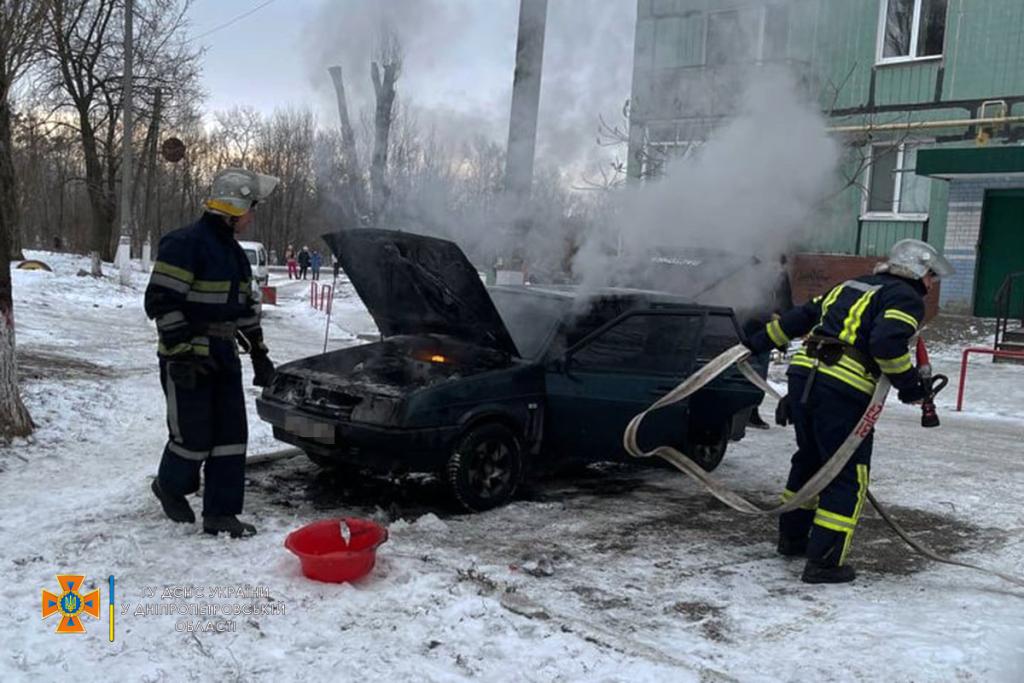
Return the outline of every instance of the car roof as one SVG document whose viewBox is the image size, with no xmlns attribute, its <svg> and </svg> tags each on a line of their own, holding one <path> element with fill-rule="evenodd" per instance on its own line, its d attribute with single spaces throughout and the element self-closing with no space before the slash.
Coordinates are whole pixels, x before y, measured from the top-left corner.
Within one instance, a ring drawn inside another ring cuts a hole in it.
<svg viewBox="0 0 1024 683">
<path fill-rule="evenodd" d="M 261 242 L 255 241 L 238 241 L 238 244 L 243 248 L 253 248 L 251 249 L 261 248 L 264 246 Z"/>
<path fill-rule="evenodd" d="M 721 314 L 732 314 L 733 310 L 727 307 L 699 304 L 679 295 L 661 291 L 618 287 L 605 287 L 585 290 L 577 285 L 498 285 L 487 288 L 492 291 L 505 292 L 555 299 L 571 302 L 582 296 L 604 299 L 631 300 L 640 305 L 670 306 Z"/>
</svg>

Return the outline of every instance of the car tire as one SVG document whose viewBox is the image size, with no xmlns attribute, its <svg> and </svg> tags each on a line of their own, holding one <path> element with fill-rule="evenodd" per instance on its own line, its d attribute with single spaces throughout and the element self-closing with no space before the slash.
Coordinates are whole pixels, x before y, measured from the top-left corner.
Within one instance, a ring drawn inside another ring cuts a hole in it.
<svg viewBox="0 0 1024 683">
<path fill-rule="evenodd" d="M 727 431 L 723 430 L 717 435 L 711 435 L 690 444 L 686 454 L 706 472 L 712 472 L 720 465 L 726 452 L 729 439 Z"/>
<path fill-rule="evenodd" d="M 464 433 L 455 446 L 442 472 L 442 478 L 454 502 L 463 510 L 469 512 L 479 512 L 495 508 L 507 503 L 515 493 L 521 481 L 524 470 L 524 460 L 521 440 L 513 430 L 499 423 L 489 422 L 473 427 Z"/>
</svg>

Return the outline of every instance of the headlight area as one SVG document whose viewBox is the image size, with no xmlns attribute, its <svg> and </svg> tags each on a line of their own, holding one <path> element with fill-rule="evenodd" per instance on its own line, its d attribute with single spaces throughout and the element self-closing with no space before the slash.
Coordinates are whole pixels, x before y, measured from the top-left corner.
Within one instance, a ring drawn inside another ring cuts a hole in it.
<svg viewBox="0 0 1024 683">
<path fill-rule="evenodd" d="M 398 425 L 402 404 L 402 400 L 393 397 L 369 395 L 353 408 L 350 418 L 352 422 L 380 425 Z"/>
<path fill-rule="evenodd" d="M 272 386 L 265 391 L 264 397 L 291 405 L 306 412 L 331 419 L 381 425 L 394 424 L 398 416 L 402 401 L 401 397 L 372 391 L 374 387 L 360 384 L 336 386 L 292 374 L 278 374 Z"/>
</svg>

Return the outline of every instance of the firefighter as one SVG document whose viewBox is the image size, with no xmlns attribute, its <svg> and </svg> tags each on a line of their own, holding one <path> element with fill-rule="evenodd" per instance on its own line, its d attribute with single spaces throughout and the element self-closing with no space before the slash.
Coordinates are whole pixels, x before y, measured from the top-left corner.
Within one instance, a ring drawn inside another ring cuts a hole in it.
<svg viewBox="0 0 1024 683">
<path fill-rule="evenodd" d="M 161 382 L 166 398 L 169 435 L 152 489 L 167 516 L 175 522 L 194 523 L 196 518 L 185 496 L 198 491 L 201 467 L 206 470 L 203 497 L 203 529 L 211 535 L 226 531 L 234 538 L 256 534 L 255 526 L 238 520 L 243 504 L 247 427 L 238 340 L 249 350 L 256 386 L 268 386 L 275 372 L 262 336 L 257 304 L 251 289 L 252 276 L 249 261 L 236 239 L 253 221 L 255 208 L 276 186 L 279 179 L 240 168 L 226 168 L 216 175 L 202 215 L 195 223 L 165 235 L 160 241 L 158 254 L 145 295 L 146 316 L 156 320 L 159 339 L 158 352 Z"/>
<path fill-rule="evenodd" d="M 748 345 L 754 353 L 787 346 L 792 338 L 806 337 L 802 347 L 793 357 L 788 372 L 788 394 L 780 403 L 776 418 L 780 425 L 794 423 L 797 445 L 782 500 L 789 500 L 841 446 L 863 416 L 882 372 L 888 377 L 903 403 L 920 403 L 930 391 L 911 362 L 909 345 L 924 319 L 924 297 L 936 281 L 955 272 L 949 262 L 929 244 L 908 238 L 893 245 L 887 260 L 876 266 L 874 274 L 846 281 L 801 306 L 792 308 L 749 338 Z M 845 583 L 855 579 L 855 572 L 846 560 L 868 489 L 873 429 L 838 475 L 822 491 L 816 503 L 780 516 L 778 550 L 782 556 L 806 556 L 802 580 L 808 583 Z"/>
</svg>

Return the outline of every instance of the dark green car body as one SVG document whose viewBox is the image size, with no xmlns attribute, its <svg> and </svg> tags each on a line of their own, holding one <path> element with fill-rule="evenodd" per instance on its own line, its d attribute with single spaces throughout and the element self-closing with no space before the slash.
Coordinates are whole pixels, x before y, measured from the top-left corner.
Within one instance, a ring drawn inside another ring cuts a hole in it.
<svg viewBox="0 0 1024 683">
<path fill-rule="evenodd" d="M 451 260 L 464 257 L 452 243 L 417 235 L 364 229 L 334 245 L 355 288 L 382 330 L 382 340 L 282 364 L 275 380 L 258 401 L 259 416 L 273 425 L 276 438 L 300 447 L 319 462 L 340 461 L 374 468 L 429 472 L 443 469 L 465 433 L 492 422 L 513 435 L 526 467 L 627 459 L 621 436 L 630 419 L 719 353 L 739 342 L 741 334 L 731 309 L 692 304 L 666 293 L 619 289 L 579 292 L 573 288 L 534 286 L 485 288 L 467 261 L 452 271 Z M 683 402 L 651 414 L 640 432 L 640 445 L 647 448 L 666 443 L 680 448 L 710 469 L 719 463 L 729 440 L 740 437 L 750 411 L 763 396 L 736 371 L 729 371 Z M 375 263 L 372 275 L 364 264 Z"/>
</svg>

